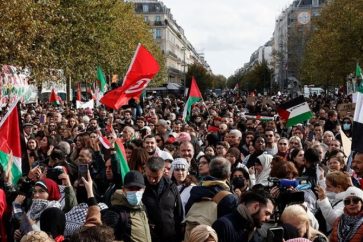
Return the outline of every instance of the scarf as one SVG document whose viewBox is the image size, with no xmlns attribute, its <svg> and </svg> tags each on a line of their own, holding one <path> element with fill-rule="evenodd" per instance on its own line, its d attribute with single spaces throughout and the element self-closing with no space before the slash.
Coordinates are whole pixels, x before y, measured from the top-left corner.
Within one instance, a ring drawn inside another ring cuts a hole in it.
<svg viewBox="0 0 363 242">
<path fill-rule="evenodd" d="M 254 220 L 250 214 L 250 213 L 247 208 L 244 204 L 239 204 L 241 205 L 237 206 L 237 211 L 243 218 L 247 220 L 247 224 L 249 225 L 248 229 L 250 232 L 249 231 L 248 241 L 250 241 L 253 235 L 255 225 Z"/>
<path fill-rule="evenodd" d="M 347 242 L 351 240 L 351 239 L 356 233 L 359 228 L 363 223 L 363 218 L 362 213 L 356 216 L 350 216 L 346 214 L 342 215 L 338 225 L 338 238 L 340 242 Z"/>
<path fill-rule="evenodd" d="M 28 217 L 33 220 L 37 222 L 40 218 L 41 213 L 46 209 L 51 207 L 55 207 L 60 209 L 61 207 L 60 203 L 56 201 L 51 201 L 40 199 L 33 199 L 31 206 L 28 212 Z"/>
</svg>

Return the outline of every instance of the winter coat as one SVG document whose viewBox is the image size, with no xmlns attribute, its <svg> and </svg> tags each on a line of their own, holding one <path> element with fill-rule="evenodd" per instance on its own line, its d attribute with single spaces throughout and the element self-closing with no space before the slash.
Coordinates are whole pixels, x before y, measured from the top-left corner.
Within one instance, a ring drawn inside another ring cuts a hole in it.
<svg viewBox="0 0 363 242">
<path fill-rule="evenodd" d="M 126 197 L 125 193 L 121 190 L 117 190 L 114 194 L 111 199 L 112 206 L 102 213 L 102 221 L 107 225 L 114 228 L 115 238 L 116 240 L 120 240 L 126 242 L 151 242 L 151 238 L 148 220 L 143 203 L 134 206 L 129 204 Z"/>
<path fill-rule="evenodd" d="M 351 240 L 345 240 L 339 239 L 339 233 L 343 226 L 340 225 L 340 222 L 344 214 L 339 218 L 336 220 L 333 226 L 332 232 L 330 236 L 330 242 L 355 242 L 362 242 L 363 240 L 363 212 L 361 212 L 359 216 L 360 216 L 360 218 L 358 222 L 354 223 L 354 226 L 354 227 L 353 226 L 348 230 L 352 231 L 355 229 L 356 229 L 356 230 L 354 234 L 350 239 Z M 357 229 L 355 228 L 353 228 L 355 227 L 357 227 Z M 346 223 L 345 226 L 347 226 Z"/>
<path fill-rule="evenodd" d="M 142 201 L 146 208 L 149 222 L 151 236 L 153 242 L 178 242 L 182 240 L 181 223 L 183 219 L 183 208 L 179 192 L 175 184 L 168 178 L 162 177 L 157 185 L 151 185 L 145 177 L 145 181 L 146 187 L 143 196 Z"/>
</svg>

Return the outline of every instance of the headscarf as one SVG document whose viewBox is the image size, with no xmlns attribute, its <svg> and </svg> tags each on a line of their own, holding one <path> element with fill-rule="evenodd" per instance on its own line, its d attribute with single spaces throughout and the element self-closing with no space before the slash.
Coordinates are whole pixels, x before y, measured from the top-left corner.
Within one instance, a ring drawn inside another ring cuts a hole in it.
<svg viewBox="0 0 363 242">
<path fill-rule="evenodd" d="M 272 155 L 267 154 L 263 154 L 257 157 L 262 166 L 262 170 L 261 173 L 257 174 L 256 175 L 256 184 L 261 184 L 265 186 L 268 185 L 268 177 L 270 176 L 271 168 L 271 164 L 273 157 Z"/>
<path fill-rule="evenodd" d="M 47 178 L 43 178 L 43 179 L 36 182 L 35 185 L 35 186 L 39 186 L 41 187 L 49 194 L 48 199 L 50 201 L 58 201 L 61 197 L 60 190 L 57 183 L 51 179 Z"/>
</svg>

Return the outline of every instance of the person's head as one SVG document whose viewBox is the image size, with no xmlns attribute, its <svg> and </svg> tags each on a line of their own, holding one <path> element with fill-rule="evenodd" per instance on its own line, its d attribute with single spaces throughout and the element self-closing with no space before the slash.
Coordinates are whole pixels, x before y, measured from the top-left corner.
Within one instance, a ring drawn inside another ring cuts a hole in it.
<svg viewBox="0 0 363 242">
<path fill-rule="evenodd" d="M 216 231 L 211 227 L 207 225 L 198 225 L 192 229 L 187 242 L 218 242 L 218 237 Z"/>
<path fill-rule="evenodd" d="M 305 165 L 309 167 L 313 166 L 319 163 L 320 161 L 320 155 L 318 150 L 313 148 L 309 148 L 305 151 L 304 155 L 305 161 Z"/>
<path fill-rule="evenodd" d="M 242 132 L 237 129 L 231 129 L 229 133 L 229 137 L 228 141 L 231 146 L 238 146 L 240 143 L 242 136 Z"/>
<path fill-rule="evenodd" d="M 205 154 L 211 156 L 215 156 L 215 152 L 213 147 L 211 146 L 207 146 L 204 151 Z"/>
<path fill-rule="evenodd" d="M 264 153 L 257 157 L 257 159 L 254 165 L 254 167 L 257 175 L 262 173 L 262 171 L 267 170 L 271 168 L 271 164 L 273 157 L 272 155 Z"/>
<path fill-rule="evenodd" d="M 190 165 L 192 158 L 193 160 L 194 154 L 194 148 L 191 142 L 187 141 L 183 142 L 182 142 L 179 147 L 179 153 L 181 156 L 181 157 L 186 159 L 189 163 Z"/>
<path fill-rule="evenodd" d="M 293 205 L 287 206 L 284 210 L 281 216 L 281 221 L 285 224 L 289 224 L 298 229 L 299 235 L 299 237 L 308 237 L 309 239 L 310 221 L 308 215 L 305 209 L 299 204 L 295 204 Z"/>
<path fill-rule="evenodd" d="M 274 135 L 275 133 L 273 129 L 269 128 L 268 127 L 265 131 L 265 139 L 267 144 L 271 144 L 275 142 L 275 138 Z"/>
<path fill-rule="evenodd" d="M 170 173 L 171 167 L 171 163 L 172 165 L 173 160 L 169 159 L 165 159 L 164 161 L 165 163 L 164 172 L 164 176 L 170 178 L 171 178 L 172 174 Z"/>
<path fill-rule="evenodd" d="M 24 124 L 23 129 L 25 134 L 26 133 L 28 135 L 30 135 L 32 132 L 33 124 L 29 123 L 25 123 L 27 124 Z"/>
<path fill-rule="evenodd" d="M 271 168 L 270 176 L 273 177 L 275 177 L 281 179 L 293 179 L 297 177 L 298 175 L 298 171 L 293 163 L 289 161 L 283 160 L 278 161 L 280 162 L 275 162 Z M 273 158 L 276 159 L 276 157 Z"/>
<path fill-rule="evenodd" d="M 280 138 L 278 141 L 277 146 L 279 154 L 280 153 L 284 153 L 288 152 L 289 148 L 289 142 L 287 138 Z"/>
<path fill-rule="evenodd" d="M 227 152 L 230 147 L 228 142 L 224 141 L 221 141 L 217 143 L 216 148 L 216 156 L 225 156 Z"/>
<path fill-rule="evenodd" d="M 27 145 L 27 149 L 31 151 L 33 151 L 37 149 L 38 148 L 38 144 L 35 138 L 32 138 L 28 139 Z"/>
<path fill-rule="evenodd" d="M 289 145 L 290 149 L 297 148 L 297 149 L 301 149 L 302 147 L 301 139 L 297 136 L 292 136 L 289 140 Z"/>
<path fill-rule="evenodd" d="M 228 127 L 227 124 L 223 123 L 219 125 L 219 127 L 218 131 L 220 134 L 224 134 L 228 131 Z"/>
<path fill-rule="evenodd" d="M 51 179 L 47 178 L 43 178 L 43 179 L 36 182 L 33 189 L 33 199 L 39 199 L 53 201 L 58 201 L 61 197 L 60 191 L 58 186 L 56 182 Z"/>
<path fill-rule="evenodd" d="M 342 171 L 345 165 L 344 156 L 343 152 L 338 150 L 334 150 L 330 153 L 329 154 L 329 158 L 327 163 L 329 171 Z"/>
<path fill-rule="evenodd" d="M 183 158 L 177 158 L 172 162 L 170 171 L 173 181 L 174 179 L 177 184 L 181 184 L 184 182 L 188 175 L 190 166 L 187 160 Z"/>
<path fill-rule="evenodd" d="M 350 118 L 348 117 L 347 117 L 343 119 L 342 124 L 342 130 L 346 132 L 347 132 L 351 131 L 352 127 L 352 122 Z"/>
<path fill-rule="evenodd" d="M 329 131 L 325 131 L 323 135 L 323 143 L 329 146 L 331 141 L 335 139 L 335 137 L 333 133 L 334 132 Z"/>
<path fill-rule="evenodd" d="M 241 198 L 241 203 L 246 206 L 248 212 L 253 219 L 255 227 L 259 228 L 262 224 L 263 223 L 268 221 L 273 213 L 274 207 L 274 205 L 272 201 L 268 196 L 268 195 L 264 193 L 260 193 L 252 191 L 249 191 L 244 194 Z"/>
<path fill-rule="evenodd" d="M 328 113 L 328 117 L 330 121 L 335 122 L 337 121 L 338 115 L 337 111 L 333 110 L 329 110 Z"/>
<path fill-rule="evenodd" d="M 144 178 L 142 174 L 140 172 L 132 170 L 127 173 L 124 178 L 124 183 L 123 190 L 126 195 L 126 198 L 129 204 L 133 206 L 139 205 L 141 202 L 143 194 L 145 187 Z"/>
<path fill-rule="evenodd" d="M 65 213 L 60 209 L 55 207 L 51 207 L 46 209 L 41 213 L 40 218 L 40 227 L 41 231 L 43 231 L 52 236 L 52 238 L 56 238 L 59 236 L 63 236 L 64 234 L 65 229 L 66 221 Z"/>
<path fill-rule="evenodd" d="M 90 164 L 92 161 L 92 151 L 88 148 L 82 148 L 79 153 L 78 159 L 80 163 L 85 164 Z"/>
<path fill-rule="evenodd" d="M 232 171 L 231 178 L 231 183 L 234 189 L 237 188 L 241 190 L 241 191 L 245 191 L 246 189 L 250 187 L 250 177 L 248 172 L 243 168 L 236 168 Z"/>
<path fill-rule="evenodd" d="M 226 158 L 230 161 L 231 165 L 234 165 L 235 163 L 240 161 L 241 157 L 241 153 L 238 148 L 234 147 L 231 147 L 227 152 L 225 156 L 225 158 Z"/>
<path fill-rule="evenodd" d="M 40 231 L 31 231 L 25 235 L 21 238 L 20 242 L 34 242 L 32 241 L 41 242 L 53 242 L 54 240 L 50 238 L 48 234 L 46 232 Z"/>
<path fill-rule="evenodd" d="M 90 118 L 88 129 L 92 131 L 93 131 L 97 130 L 98 126 L 98 122 L 97 119 L 93 118 L 91 120 Z"/>
<path fill-rule="evenodd" d="M 334 150 L 340 150 L 341 148 L 341 144 L 339 140 L 335 139 L 334 139 L 330 141 L 329 146 L 329 152 L 332 152 Z"/>
<path fill-rule="evenodd" d="M 197 162 L 198 166 L 198 174 L 201 176 L 205 176 L 209 175 L 209 164 L 211 160 L 211 157 L 207 155 L 203 155 L 199 157 Z"/>
<path fill-rule="evenodd" d="M 318 152 L 319 156 L 319 162 L 321 162 L 324 158 L 327 151 L 327 146 L 318 142 L 314 144 L 310 147 L 316 150 Z"/>
<path fill-rule="evenodd" d="M 143 146 L 146 151 L 151 155 L 155 153 L 157 147 L 157 143 L 155 137 L 153 135 L 149 135 L 145 137 L 143 142 Z"/>
<path fill-rule="evenodd" d="M 212 159 L 209 165 L 209 172 L 211 176 L 219 180 L 226 180 L 230 177 L 231 169 L 231 164 L 226 158 L 218 156 Z"/>
<path fill-rule="evenodd" d="M 316 139 L 320 140 L 322 138 L 323 132 L 323 126 L 319 123 L 315 123 L 314 126 L 314 134 L 316 138 Z"/>
<path fill-rule="evenodd" d="M 362 152 L 358 152 L 354 155 L 352 163 L 352 168 L 358 176 L 358 177 L 363 178 L 363 154 Z"/>
<path fill-rule="evenodd" d="M 164 173 L 164 171 L 165 163 L 163 159 L 159 157 L 151 157 L 147 160 L 145 168 L 145 174 L 148 181 L 150 185 L 157 185 L 160 181 Z"/>
<path fill-rule="evenodd" d="M 122 133 L 123 140 L 127 142 L 128 141 L 130 141 L 133 137 L 135 133 L 135 131 L 132 127 L 128 126 L 125 126 Z"/>
<path fill-rule="evenodd" d="M 303 140 L 305 132 L 305 130 L 303 126 L 296 126 L 294 130 L 292 131 L 292 135 L 295 136 L 299 137 L 302 141 Z"/>
<path fill-rule="evenodd" d="M 112 181 L 113 179 L 113 173 L 112 168 L 111 159 L 110 157 L 107 161 L 106 159 L 105 166 L 105 173 L 107 181 Z"/>
<path fill-rule="evenodd" d="M 305 154 L 304 150 L 300 148 L 301 149 L 293 149 L 290 154 L 291 160 L 295 165 L 298 169 L 305 166 L 305 158 L 304 154 Z"/>
<path fill-rule="evenodd" d="M 345 207 L 344 210 L 345 213 L 351 216 L 356 216 L 362 212 L 363 208 L 363 192 L 361 189 L 351 186 L 353 187 L 349 187 L 345 192 L 343 199 Z"/>
<path fill-rule="evenodd" d="M 327 174 L 326 179 L 326 191 L 330 192 L 339 193 L 347 190 L 351 185 L 351 180 L 350 176 L 341 171 L 335 171 Z"/>
<path fill-rule="evenodd" d="M 124 117 L 126 121 L 130 121 L 132 118 L 132 114 L 131 110 L 125 110 L 124 113 Z"/>
<path fill-rule="evenodd" d="M 264 138 L 260 136 L 261 137 L 257 137 L 255 140 L 254 146 L 257 152 L 258 151 L 264 151 L 265 149 L 265 142 Z"/>
<path fill-rule="evenodd" d="M 98 241 L 107 242 L 113 242 L 114 240 L 114 231 L 111 227 L 104 225 L 98 225 L 96 226 L 84 226 L 72 235 L 69 241 L 72 242 L 100 242 Z"/>
</svg>

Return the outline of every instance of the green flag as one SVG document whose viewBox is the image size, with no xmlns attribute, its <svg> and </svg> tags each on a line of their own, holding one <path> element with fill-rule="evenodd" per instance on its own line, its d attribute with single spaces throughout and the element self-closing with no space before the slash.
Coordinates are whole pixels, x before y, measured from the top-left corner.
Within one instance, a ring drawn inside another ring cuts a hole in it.
<svg viewBox="0 0 363 242">
<path fill-rule="evenodd" d="M 101 67 L 98 66 L 97 69 L 97 77 L 100 82 L 100 90 L 103 94 L 105 92 L 105 88 L 107 81 L 106 83 L 106 79 L 105 75 L 102 70 Z"/>
<path fill-rule="evenodd" d="M 124 147 L 121 140 L 119 139 L 117 139 L 115 145 L 115 149 L 117 157 L 119 161 L 120 170 L 122 178 L 122 182 L 123 181 L 125 176 L 130 170 L 130 169 L 127 162 L 125 152 Z"/>
</svg>

